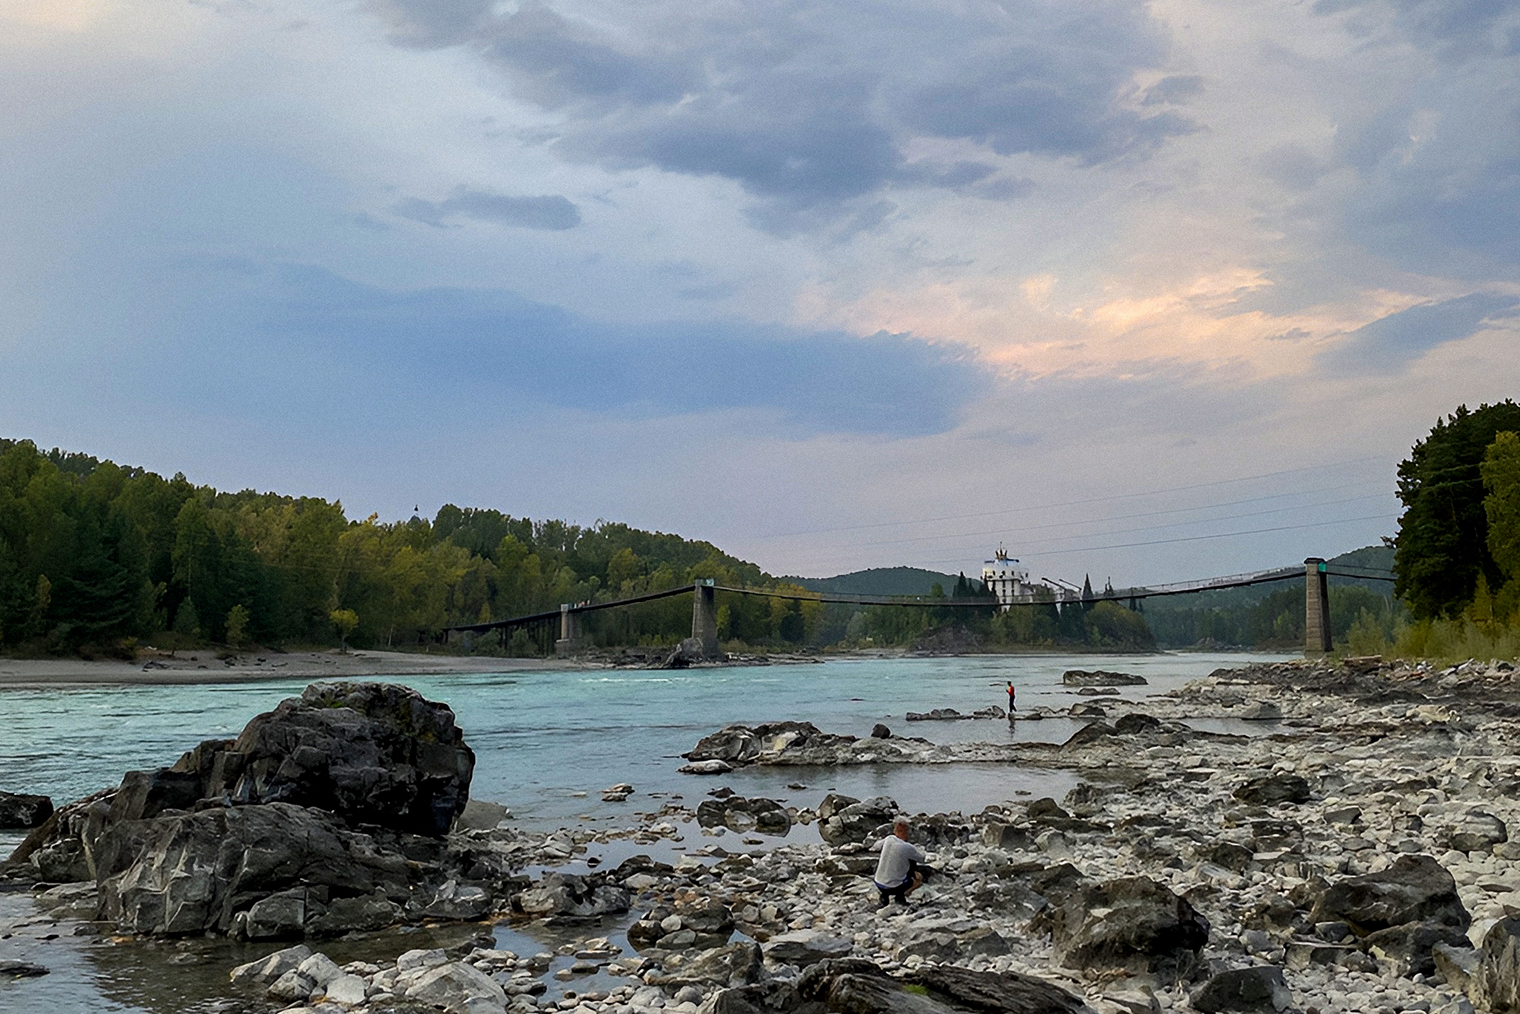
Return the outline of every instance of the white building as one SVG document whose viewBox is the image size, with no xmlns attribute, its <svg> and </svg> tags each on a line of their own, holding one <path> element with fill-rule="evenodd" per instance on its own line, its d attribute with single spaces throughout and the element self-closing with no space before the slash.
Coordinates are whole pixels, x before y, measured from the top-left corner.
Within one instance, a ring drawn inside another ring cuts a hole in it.
<svg viewBox="0 0 1520 1014">
<path fill-rule="evenodd" d="M 1017 559 L 1011 558 L 1000 544 L 993 559 L 985 561 L 982 573 L 982 579 L 987 588 L 1000 601 L 1000 608 L 1005 611 L 1014 603 L 1032 601 L 1035 593 L 1034 586 L 1030 584 L 1028 571 L 1023 569 Z"/>
</svg>

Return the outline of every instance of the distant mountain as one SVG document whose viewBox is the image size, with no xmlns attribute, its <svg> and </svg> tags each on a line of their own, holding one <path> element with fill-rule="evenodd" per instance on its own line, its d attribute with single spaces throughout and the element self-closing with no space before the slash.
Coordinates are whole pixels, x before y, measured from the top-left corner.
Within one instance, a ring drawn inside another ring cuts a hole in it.
<svg viewBox="0 0 1520 1014">
<path fill-rule="evenodd" d="M 907 595 L 929 595 L 934 584 L 939 583 L 948 595 L 953 589 L 958 576 L 914 567 L 893 567 L 868 569 L 827 578 L 783 577 L 777 580 L 793 583 L 812 591 L 828 594 L 882 596 Z"/>
</svg>

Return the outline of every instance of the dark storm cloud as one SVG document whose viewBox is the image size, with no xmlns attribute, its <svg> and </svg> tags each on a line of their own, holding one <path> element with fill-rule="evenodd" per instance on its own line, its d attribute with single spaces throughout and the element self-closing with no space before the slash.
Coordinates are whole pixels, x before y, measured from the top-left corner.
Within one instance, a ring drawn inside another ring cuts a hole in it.
<svg viewBox="0 0 1520 1014">
<path fill-rule="evenodd" d="M 623 6 L 614 10 L 617 24 L 595 23 L 530 1 L 513 13 L 477 18 L 466 9 L 448 23 L 467 26 L 468 44 L 503 73 L 518 96 L 566 117 L 554 144 L 565 157 L 621 169 L 652 166 L 668 172 L 732 179 L 758 201 L 751 218 L 781 231 L 851 219 L 889 187 L 966 188 L 994 172 L 971 159 L 942 170 L 905 163 L 906 146 L 917 138 L 965 139 L 997 154 L 1071 158 L 1085 165 L 1148 152 L 1168 138 L 1195 129 L 1178 111 L 1142 115 L 1131 101 L 1133 75 L 1164 57 L 1165 39 L 1138 0 L 1010 2 L 954 11 L 904 2 L 893 8 L 856 4 Z M 1151 90 L 1156 102 L 1178 103 L 1198 89 L 1195 78 L 1167 78 Z M 409 10 L 394 0 L 382 12 L 403 37 L 428 33 L 408 24 Z M 988 186 L 979 196 L 995 199 L 1022 196 L 1024 187 Z"/>
<path fill-rule="evenodd" d="M 947 431 L 956 424 L 964 407 L 993 387 L 990 376 L 965 347 L 884 334 L 866 338 L 729 321 L 651 326 L 602 324 L 503 290 L 436 289 L 398 293 L 352 282 L 318 269 L 289 267 L 275 273 L 276 284 L 256 297 L 263 342 L 289 342 L 295 350 L 325 349 L 338 371 L 356 363 L 368 363 L 395 385 L 417 384 L 418 391 L 394 392 L 424 404 L 468 398 L 480 406 L 522 401 L 627 416 L 663 416 L 736 409 L 772 410 L 796 433 L 845 432 L 906 436 Z"/>
<path fill-rule="evenodd" d="M 574 228 L 581 220 L 578 208 L 565 197 L 557 195 L 520 197 L 470 190 L 464 190 L 442 201 L 428 201 L 417 198 L 408 198 L 394 205 L 391 210 L 399 216 L 441 228 L 447 226 L 452 219 L 465 218 L 538 230 L 564 230 Z"/>
<path fill-rule="evenodd" d="M 1348 334 L 1345 339 L 1319 357 L 1322 365 L 1331 373 L 1347 375 L 1399 373 L 1411 362 L 1438 346 L 1470 336 L 1491 320 L 1512 316 L 1520 301 L 1512 297 L 1474 293 L 1447 301 L 1420 304 L 1376 320 Z"/>
</svg>

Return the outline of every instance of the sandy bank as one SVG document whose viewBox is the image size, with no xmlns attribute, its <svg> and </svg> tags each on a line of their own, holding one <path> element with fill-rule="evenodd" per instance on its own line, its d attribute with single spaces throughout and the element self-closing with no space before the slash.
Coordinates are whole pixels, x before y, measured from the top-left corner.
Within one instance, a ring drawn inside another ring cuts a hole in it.
<svg viewBox="0 0 1520 1014">
<path fill-rule="evenodd" d="M 584 664 L 573 660 L 465 657 L 365 650 L 341 654 L 335 651 L 249 654 L 222 661 L 211 650 L 185 652 L 174 658 L 164 657 L 136 661 L 63 659 L 0 659 L 0 688 L 39 687 L 78 685 L 165 685 L 250 682 L 265 680 L 305 680 L 356 677 L 393 677 L 582 668 Z"/>
</svg>

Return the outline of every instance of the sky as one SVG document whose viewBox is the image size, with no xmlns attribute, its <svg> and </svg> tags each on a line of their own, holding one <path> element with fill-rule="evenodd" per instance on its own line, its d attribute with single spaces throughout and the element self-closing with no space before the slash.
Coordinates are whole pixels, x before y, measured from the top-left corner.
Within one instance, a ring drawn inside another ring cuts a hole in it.
<svg viewBox="0 0 1520 1014">
<path fill-rule="evenodd" d="M 593 525 L 601 518 L 707 540 L 774 573 L 819 576 L 895 564 L 974 574 L 1000 542 L 1038 577 L 1152 584 L 1266 569 L 1371 544 L 1396 530 L 1395 466 L 1443 413 L 1520 393 L 1520 7 L 1497 0 L 1042 0 L 565 2 L 468 0 L 0 0 L 0 432 L 216 485 L 340 499 L 351 518 L 429 516 L 444 502 Z"/>
</svg>

